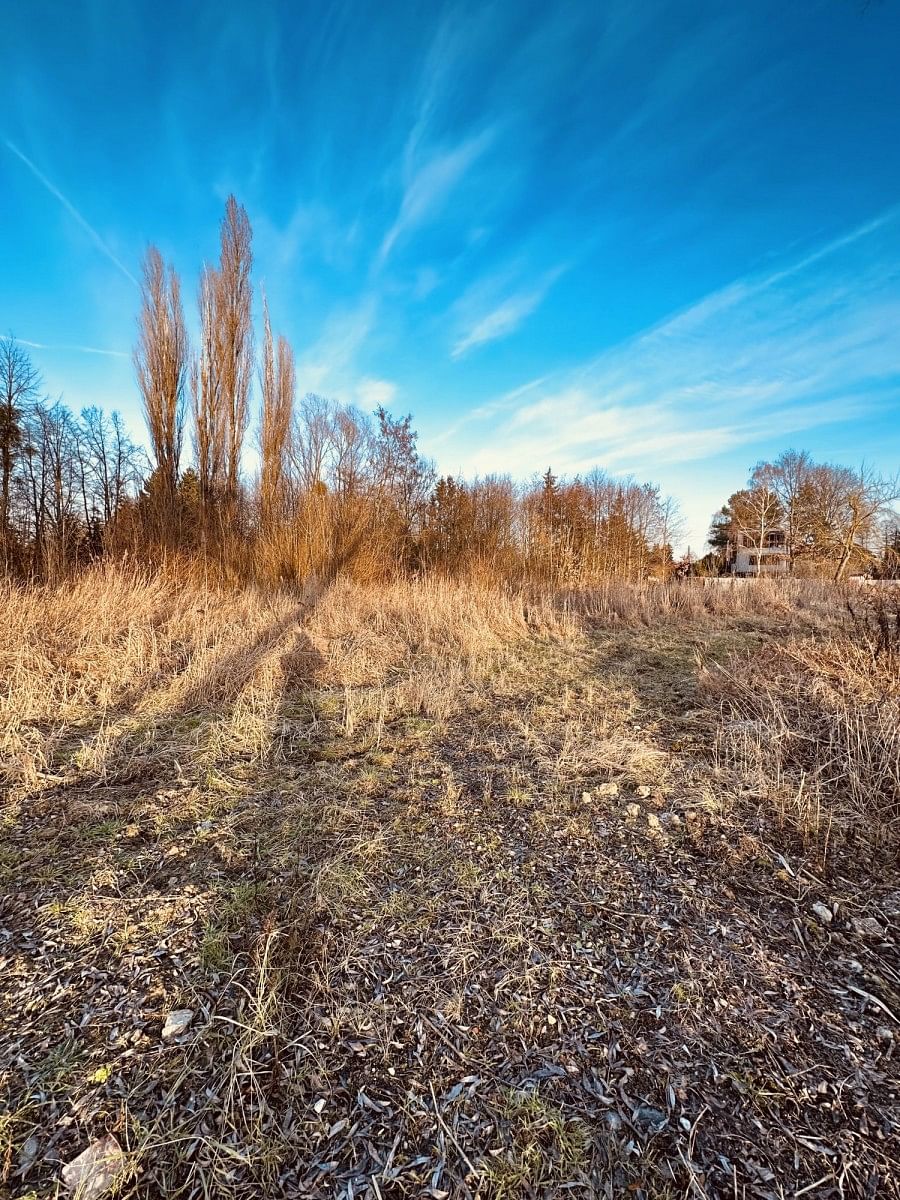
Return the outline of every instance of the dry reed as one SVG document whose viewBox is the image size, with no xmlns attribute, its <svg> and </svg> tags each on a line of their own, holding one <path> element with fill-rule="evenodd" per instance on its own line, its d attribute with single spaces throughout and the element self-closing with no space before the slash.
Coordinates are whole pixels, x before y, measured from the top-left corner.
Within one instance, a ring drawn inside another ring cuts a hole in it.
<svg viewBox="0 0 900 1200">
<path fill-rule="evenodd" d="M 205 585 L 191 573 L 172 570 L 150 574 L 104 564 L 60 585 L 6 586 L 0 592 L 0 770 L 4 784 L 31 787 L 58 780 L 58 761 L 77 757 L 78 766 L 107 770 L 113 753 L 126 758 L 137 740 L 148 741 L 160 723 L 202 712 L 220 715 L 219 731 L 262 752 L 276 732 L 279 707 L 292 690 L 313 685 L 380 688 L 376 703 L 384 707 L 384 688 L 392 692 L 394 703 L 449 716 L 458 686 L 489 668 L 508 643 L 536 634 L 572 637 L 573 620 L 547 601 L 435 579 L 367 586 L 341 581 L 319 592 Z"/>
<path fill-rule="evenodd" d="M 895 618 L 885 640 L 876 621 L 863 617 L 821 636 L 794 636 L 733 657 L 726 666 L 706 673 L 706 687 L 719 701 L 721 718 L 715 740 L 719 759 L 759 797 L 778 806 L 803 832 L 828 837 L 849 832 L 893 845 L 900 827 L 900 651 L 900 622 Z"/>
</svg>

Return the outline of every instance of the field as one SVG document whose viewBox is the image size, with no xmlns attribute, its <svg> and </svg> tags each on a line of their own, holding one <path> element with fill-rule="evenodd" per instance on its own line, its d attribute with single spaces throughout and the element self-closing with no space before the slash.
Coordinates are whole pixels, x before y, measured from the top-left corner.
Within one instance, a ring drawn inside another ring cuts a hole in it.
<svg viewBox="0 0 900 1200">
<path fill-rule="evenodd" d="M 619 587 L 565 598 L 430 581 L 269 594 L 103 568 L 63 586 L 0 592 L 0 822 L 0 1194 L 55 1196 L 64 1164 L 107 1133 L 118 1147 L 113 1188 L 122 1196 L 211 1197 L 864 1197 L 900 1195 L 900 627 L 891 602 L 809 583 Z"/>
</svg>

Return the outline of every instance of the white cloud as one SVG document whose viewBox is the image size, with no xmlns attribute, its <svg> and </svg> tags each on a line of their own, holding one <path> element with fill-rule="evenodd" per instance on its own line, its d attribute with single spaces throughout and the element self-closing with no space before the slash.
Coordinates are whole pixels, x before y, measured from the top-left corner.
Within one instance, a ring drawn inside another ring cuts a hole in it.
<svg viewBox="0 0 900 1200">
<path fill-rule="evenodd" d="M 373 330 L 378 304 L 377 296 L 369 294 L 354 308 L 335 312 L 329 317 L 318 340 L 299 356 L 297 371 L 298 386 L 301 392 L 323 390 L 336 395 L 347 395 L 355 390 L 357 356 Z"/>
<path fill-rule="evenodd" d="M 270 270 L 275 280 L 289 269 L 314 256 L 330 265 L 344 269 L 351 263 L 359 234 L 359 228 L 356 222 L 346 225 L 341 224 L 336 214 L 323 204 L 316 202 L 302 202 L 297 205 L 285 223 L 279 225 L 263 213 L 254 218 L 255 253 L 260 265 Z"/>
<path fill-rule="evenodd" d="M 542 290 L 519 293 L 510 297 L 477 321 L 455 344 L 451 352 L 453 358 L 460 357 L 473 348 L 511 334 L 539 306 L 544 294 Z"/>
<path fill-rule="evenodd" d="M 297 375 L 299 393 L 314 392 L 321 393 L 343 404 L 354 403 L 370 413 L 380 406 L 389 408 L 396 398 L 398 387 L 392 380 L 378 377 L 365 372 L 365 350 L 374 332 L 379 303 L 377 295 L 369 293 L 357 307 L 334 312 L 328 319 L 319 338 L 298 358 Z"/>
<path fill-rule="evenodd" d="M 558 472 L 582 472 L 595 464 L 652 478 L 680 476 L 680 463 L 706 464 L 688 473 L 687 486 L 703 497 L 689 514 L 694 548 L 705 538 L 704 513 L 711 497 L 703 493 L 703 474 L 719 468 L 721 457 L 753 443 L 777 454 L 787 440 L 827 424 L 849 421 L 876 406 L 879 386 L 884 403 L 896 402 L 900 373 L 900 210 L 892 210 L 775 271 L 739 279 L 571 371 L 555 374 L 481 407 L 448 430 L 442 455 L 471 472 L 502 469 L 524 478 L 551 465 Z M 505 327 L 516 313 L 494 310 L 464 336 L 462 344 Z M 748 463 L 731 482 L 740 487 Z"/>
<path fill-rule="evenodd" d="M 416 300 L 424 300 L 441 284 L 441 274 L 433 267 L 426 264 L 417 268 L 412 290 L 413 295 Z"/>
<path fill-rule="evenodd" d="M 364 378 L 356 385 L 356 394 L 360 403 L 366 411 L 373 411 L 379 407 L 389 408 L 397 393 L 397 385 L 391 381 L 383 379 Z"/>
<path fill-rule="evenodd" d="M 546 273 L 534 287 L 519 290 L 474 318 L 469 317 L 465 331 L 460 334 L 451 351 L 451 358 L 459 358 L 474 348 L 512 334 L 539 306 L 552 286 L 565 270 L 567 266 L 559 266 Z M 480 306 L 476 296 L 490 293 L 497 287 L 498 279 L 481 281 L 457 304 L 463 312 Z"/>
<path fill-rule="evenodd" d="M 398 240 L 424 223 L 439 212 L 450 193 L 487 149 L 493 139 L 493 130 L 488 129 L 466 139 L 452 148 L 435 151 L 421 164 L 408 172 L 399 211 L 392 225 L 381 243 L 376 260 L 377 268 L 384 264 Z"/>
<path fill-rule="evenodd" d="M 17 337 L 12 338 L 8 335 L 0 335 L 0 340 L 12 340 L 23 346 L 33 349 L 51 352 L 71 352 L 127 359 L 131 356 L 125 351 L 107 349 L 78 344 L 48 344 Z"/>
</svg>

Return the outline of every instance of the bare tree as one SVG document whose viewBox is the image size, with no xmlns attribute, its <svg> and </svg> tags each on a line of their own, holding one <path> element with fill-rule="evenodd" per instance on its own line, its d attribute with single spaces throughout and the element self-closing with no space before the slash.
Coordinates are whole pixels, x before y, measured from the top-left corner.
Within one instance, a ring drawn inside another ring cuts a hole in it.
<svg viewBox="0 0 900 1200">
<path fill-rule="evenodd" d="M 82 487 L 84 515 L 97 513 L 93 518 L 105 531 L 114 525 L 129 489 L 137 485 L 141 477 L 144 455 L 131 441 L 126 432 L 121 416 L 115 411 L 108 415 L 95 406 L 82 411 L 78 429 L 78 451 L 83 473 Z"/>
<path fill-rule="evenodd" d="M 205 266 L 201 274 L 199 293 L 201 332 L 200 348 L 191 368 L 191 380 L 194 446 L 199 484 L 201 535 L 205 548 L 215 502 L 218 498 L 223 476 L 226 432 L 221 401 L 221 386 L 217 329 L 217 306 L 218 274 L 213 267 Z"/>
<path fill-rule="evenodd" d="M 223 519 L 219 532 L 234 532 L 239 512 L 241 454 L 249 416 L 249 393 L 253 366 L 251 254 L 252 233 L 246 211 L 230 195 L 220 230 L 220 259 L 218 269 L 204 265 L 199 290 L 201 333 L 200 348 L 191 370 L 194 445 L 199 483 L 202 543 L 205 549 L 215 512 Z"/>
<path fill-rule="evenodd" d="M 751 486 L 769 488 L 774 492 L 780 506 L 790 564 L 792 570 L 807 531 L 804 527 L 804 499 L 807 493 L 813 465 L 810 455 L 805 451 L 787 450 L 773 463 L 759 463 L 751 476 Z"/>
<path fill-rule="evenodd" d="M 77 556 L 85 530 L 84 523 L 79 520 L 80 481 L 77 426 L 71 414 L 60 400 L 51 405 L 36 404 L 31 411 L 29 437 L 29 466 L 34 485 L 35 509 L 33 513 L 34 540 L 33 553 L 35 565 L 51 578 L 58 577 Z"/>
<path fill-rule="evenodd" d="M 238 496 L 241 454 L 249 416 L 248 402 L 253 365 L 252 311 L 252 233 L 246 210 L 230 195 L 221 228 L 220 266 L 216 278 L 216 325 L 220 397 L 224 418 L 224 481 L 226 506 L 233 511 Z"/>
<path fill-rule="evenodd" d="M 404 556 L 409 553 L 435 479 L 434 466 L 420 455 L 417 444 L 417 432 L 413 429 L 411 415 L 399 419 L 393 418 L 381 405 L 375 412 L 376 420 L 372 461 L 374 472 L 375 494 L 380 523 L 397 524 L 404 547 Z"/>
<path fill-rule="evenodd" d="M 301 402 L 295 420 L 292 441 L 292 463 L 298 491 L 302 495 L 308 494 L 319 485 L 323 484 L 336 462 L 338 446 L 337 429 L 338 419 L 333 404 L 324 397 L 308 392 Z"/>
<path fill-rule="evenodd" d="M 286 515 L 288 484 L 288 464 L 294 402 L 295 376 L 293 353 L 287 340 L 279 336 L 276 354 L 270 325 L 268 308 L 264 301 L 264 339 L 261 378 L 262 401 L 260 431 L 260 515 L 263 526 L 271 526 Z"/>
<path fill-rule="evenodd" d="M 11 335 L 0 339 L 0 540 L 3 546 L 4 566 L 8 568 L 10 548 L 10 499 L 14 468 L 22 446 L 24 421 L 27 406 L 36 400 L 41 378 L 26 352 Z"/>
<path fill-rule="evenodd" d="M 360 497 L 369 481 L 374 438 L 371 422 L 368 416 L 350 405 L 335 410 L 332 426 L 332 452 L 331 483 L 341 500 L 347 501 Z"/>
<path fill-rule="evenodd" d="M 183 436 L 188 347 L 178 277 L 171 266 L 167 269 L 158 250 L 152 245 L 147 251 L 144 262 L 138 342 L 133 357 L 147 425 L 154 468 L 151 486 L 158 513 L 158 531 L 170 534 L 174 531 L 178 475 Z"/>
<path fill-rule="evenodd" d="M 762 574 L 762 552 L 767 542 L 767 535 L 780 527 L 783 517 L 782 507 L 771 482 L 771 465 L 763 464 L 756 468 L 750 487 L 730 495 L 728 502 L 714 518 L 710 534 L 710 545 L 725 548 L 742 540 L 756 550 L 756 575 Z"/>
<path fill-rule="evenodd" d="M 879 522 L 889 514 L 891 507 L 900 497 L 900 475 L 886 479 L 864 463 L 858 470 L 840 469 L 841 484 L 840 497 L 832 532 L 839 555 L 834 574 L 835 583 L 843 578 L 854 551 L 865 546 L 866 541 L 876 532 Z"/>
</svg>

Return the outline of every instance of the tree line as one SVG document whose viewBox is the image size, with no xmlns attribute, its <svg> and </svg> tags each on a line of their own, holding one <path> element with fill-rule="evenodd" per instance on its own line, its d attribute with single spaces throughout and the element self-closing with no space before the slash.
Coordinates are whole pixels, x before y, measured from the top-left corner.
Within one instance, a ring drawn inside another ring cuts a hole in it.
<svg viewBox="0 0 900 1200">
<path fill-rule="evenodd" d="M 814 461 L 806 451 L 789 450 L 773 462 L 760 462 L 753 470 L 745 488 L 733 493 L 712 521 L 709 538 L 711 552 L 703 562 L 708 570 L 725 570 L 729 552 L 739 538 L 758 551 L 766 545 L 770 534 L 779 533 L 792 574 L 831 576 L 836 582 L 855 572 L 886 578 L 900 578 L 900 522 L 893 506 L 900 497 L 900 476 L 885 477 L 866 464 L 857 469 Z"/>
<path fill-rule="evenodd" d="M 129 440 L 120 417 L 91 407 L 78 415 L 40 396 L 40 379 L 23 346 L 10 336 L 0 342 L 0 467 L 0 539 L 5 572 L 30 577 L 55 577 L 106 554 L 155 563 L 188 557 L 227 575 L 294 581 L 346 573 L 364 580 L 423 570 L 566 585 L 667 573 L 680 524 L 676 507 L 656 486 L 592 471 L 583 478 L 560 480 L 551 471 L 523 486 L 500 474 L 469 481 L 438 474 L 420 450 L 411 416 L 396 417 L 380 406 L 373 414 L 310 393 L 298 399 L 294 353 L 286 337 L 273 333 L 266 297 L 261 297 L 261 339 L 255 339 L 252 232 L 245 209 L 230 197 L 221 224 L 218 262 L 201 270 L 198 294 L 199 338 L 193 347 L 188 335 L 180 278 L 152 245 L 144 258 L 134 366 L 147 430 L 146 450 Z M 252 432 L 259 466 L 251 480 L 243 469 Z"/>
<path fill-rule="evenodd" d="M 420 450 L 411 416 L 396 417 L 380 406 L 373 414 L 310 393 L 300 398 L 292 345 L 273 330 L 265 296 L 261 295 L 258 339 L 251 225 L 243 207 L 230 196 L 221 222 L 218 261 L 201 269 L 197 298 L 199 337 L 190 344 L 179 276 L 152 245 L 145 254 L 133 361 L 147 430 L 146 448 L 132 443 L 119 416 L 88 407 L 79 415 L 41 395 L 41 381 L 24 347 L 11 336 L 0 340 L 0 554 L 6 574 L 50 579 L 107 555 L 155 564 L 187 559 L 221 575 L 287 582 L 345 574 L 368 580 L 421 570 L 577 587 L 610 578 L 668 577 L 682 524 L 675 503 L 654 485 L 608 475 L 599 468 L 570 480 L 558 479 L 551 470 L 523 485 L 501 474 L 473 480 L 438 475 Z M 866 468 L 859 471 L 814 463 L 807 454 L 792 452 L 755 469 L 746 489 L 735 493 L 714 520 L 704 570 L 724 570 L 726 546 L 740 533 L 763 544 L 767 528 L 783 527 L 793 568 L 842 576 L 872 558 L 872 546 L 899 488 Z M 259 466 L 249 479 L 245 467 L 252 440 Z"/>
<path fill-rule="evenodd" d="M 113 548 L 112 534 L 121 527 L 124 515 L 132 511 L 146 464 L 143 452 L 131 440 L 118 413 L 107 414 L 97 407 L 86 408 L 77 417 L 61 402 L 41 397 L 39 377 L 24 349 L 11 338 L 0 339 L 0 565 L 6 574 L 52 577 Z"/>
</svg>

